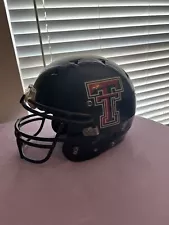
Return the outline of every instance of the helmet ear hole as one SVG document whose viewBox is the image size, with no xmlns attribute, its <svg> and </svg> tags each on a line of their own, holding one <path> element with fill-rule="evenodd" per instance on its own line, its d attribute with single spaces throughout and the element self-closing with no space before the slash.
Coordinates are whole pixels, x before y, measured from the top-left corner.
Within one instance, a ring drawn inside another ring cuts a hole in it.
<svg viewBox="0 0 169 225">
<path fill-rule="evenodd" d="M 62 123 L 56 120 L 52 120 L 51 125 L 52 123 L 52 129 L 57 133 L 59 128 L 61 124 Z M 62 135 L 66 134 L 68 129 L 68 125 L 66 124 L 64 124 L 64 126 L 60 134 Z"/>
</svg>

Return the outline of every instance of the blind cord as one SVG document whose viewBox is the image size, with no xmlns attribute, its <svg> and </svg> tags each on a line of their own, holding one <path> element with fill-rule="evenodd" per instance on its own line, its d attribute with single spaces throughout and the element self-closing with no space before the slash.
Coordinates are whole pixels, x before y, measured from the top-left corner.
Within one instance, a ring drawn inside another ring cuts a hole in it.
<svg viewBox="0 0 169 225">
<path fill-rule="evenodd" d="M 42 0 L 42 3 L 44 11 L 44 16 L 46 24 L 46 30 L 48 42 L 50 57 L 50 61 L 53 62 L 53 57 L 51 43 L 51 39 L 49 33 L 49 26 L 47 20 L 47 11 L 45 5 L 45 0 Z"/>
<path fill-rule="evenodd" d="M 45 58 L 43 46 L 42 37 L 40 27 L 39 19 L 37 7 L 36 0 L 33 0 L 35 14 L 37 26 L 38 31 L 39 39 L 41 50 L 43 65 L 45 67 L 46 67 L 46 63 Z"/>
<path fill-rule="evenodd" d="M 101 32 L 101 27 L 100 23 L 101 19 L 100 12 L 100 4 L 98 4 L 98 19 L 99 33 L 99 45 L 100 49 L 99 50 L 101 55 L 102 50 L 102 46 L 101 41 L 102 41 Z"/>
</svg>

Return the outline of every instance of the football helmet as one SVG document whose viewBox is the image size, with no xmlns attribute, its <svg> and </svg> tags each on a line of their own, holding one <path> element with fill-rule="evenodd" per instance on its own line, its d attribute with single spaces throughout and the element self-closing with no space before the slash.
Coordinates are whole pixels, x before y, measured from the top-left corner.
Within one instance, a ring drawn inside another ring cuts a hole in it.
<svg viewBox="0 0 169 225">
<path fill-rule="evenodd" d="M 57 142 L 63 142 L 62 150 L 63 154 L 71 161 L 82 161 L 90 159 L 99 155 L 108 149 L 114 146 L 122 140 L 127 132 L 130 128 L 135 114 L 136 102 L 134 87 L 127 73 L 116 64 L 108 59 L 97 56 L 81 56 L 74 58 L 69 58 L 56 61 L 47 66 L 35 81 L 34 85 L 30 85 L 27 92 L 21 98 L 20 102 L 25 109 L 30 112 L 29 115 L 17 120 L 15 124 L 15 134 L 20 156 L 28 161 L 35 163 L 43 163 L 49 159 Z M 47 149 L 47 153 L 44 158 L 39 160 L 27 157 L 23 151 L 25 146 Z M 38 131 L 33 135 L 24 132 L 20 129 L 27 124 L 38 120 L 42 121 Z M 55 134 L 55 137 L 38 137 L 46 120 L 50 120 L 51 125 Z"/>
</svg>

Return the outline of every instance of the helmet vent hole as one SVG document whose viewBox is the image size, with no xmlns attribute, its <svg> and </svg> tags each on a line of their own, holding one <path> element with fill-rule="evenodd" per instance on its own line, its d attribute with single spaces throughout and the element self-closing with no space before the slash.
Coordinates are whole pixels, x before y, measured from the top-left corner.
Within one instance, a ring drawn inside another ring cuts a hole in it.
<svg viewBox="0 0 169 225">
<path fill-rule="evenodd" d="M 100 60 L 103 64 L 107 64 L 106 63 L 105 59 L 100 59 Z"/>
<path fill-rule="evenodd" d="M 74 64 L 77 65 L 79 64 L 79 60 L 78 59 L 71 62 Z"/>
<path fill-rule="evenodd" d="M 125 71 L 125 75 L 126 73 L 127 78 L 129 78 L 129 76 Z"/>
</svg>

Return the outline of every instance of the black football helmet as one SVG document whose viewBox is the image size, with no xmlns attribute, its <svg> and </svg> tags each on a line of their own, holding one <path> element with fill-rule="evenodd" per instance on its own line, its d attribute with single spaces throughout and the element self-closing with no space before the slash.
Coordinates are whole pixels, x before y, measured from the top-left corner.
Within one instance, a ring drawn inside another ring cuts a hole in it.
<svg viewBox="0 0 169 225">
<path fill-rule="evenodd" d="M 63 142 L 62 152 L 70 161 L 82 161 L 90 159 L 98 155 L 122 141 L 125 135 L 131 126 L 135 114 L 136 102 L 134 89 L 131 81 L 127 73 L 116 64 L 104 58 L 95 56 L 81 57 L 65 59 L 51 63 L 39 76 L 33 85 L 29 86 L 29 90 L 22 96 L 20 102 L 24 108 L 30 112 L 29 115 L 17 120 L 15 124 L 15 134 L 20 155 L 20 157 L 34 163 L 43 163 L 49 159 L 57 142 Z M 26 145 L 34 147 L 48 149 L 47 153 L 43 159 L 37 160 L 26 157 L 23 150 Z M 32 136 L 21 131 L 21 127 L 37 120 L 42 121 L 39 130 Z M 51 120 L 51 125 L 56 135 L 51 138 L 39 137 L 46 119 Z"/>
</svg>

